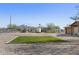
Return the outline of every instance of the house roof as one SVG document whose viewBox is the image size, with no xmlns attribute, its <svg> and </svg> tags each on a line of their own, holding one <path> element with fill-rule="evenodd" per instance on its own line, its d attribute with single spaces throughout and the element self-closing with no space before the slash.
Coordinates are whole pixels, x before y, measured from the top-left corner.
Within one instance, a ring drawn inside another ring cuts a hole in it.
<svg viewBox="0 0 79 59">
<path fill-rule="evenodd" d="M 69 26 L 71 26 L 78 25 L 79 23 L 79 21 L 76 21 Z"/>
<path fill-rule="evenodd" d="M 70 26 L 71 25 L 66 25 L 67 26 L 64 28 L 69 28 Z"/>
</svg>

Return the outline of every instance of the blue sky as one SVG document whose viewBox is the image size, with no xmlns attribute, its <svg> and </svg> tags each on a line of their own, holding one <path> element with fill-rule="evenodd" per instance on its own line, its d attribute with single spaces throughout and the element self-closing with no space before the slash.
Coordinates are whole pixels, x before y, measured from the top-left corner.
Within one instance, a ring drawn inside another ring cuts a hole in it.
<svg viewBox="0 0 79 59">
<path fill-rule="evenodd" d="M 0 4 L 0 27 L 6 27 L 9 23 L 10 19 L 9 18 L 11 14 L 12 18 L 12 23 L 15 24 L 19 25 L 24 24 L 34 26 L 38 26 L 38 24 L 42 24 L 40 25 L 44 26 L 48 23 L 53 23 L 61 27 L 62 28 L 68 24 L 72 23 L 74 21 L 70 19 L 70 17 L 75 15 L 77 11 L 75 8 L 75 6 L 79 6 L 79 4 L 67 4 L 69 3 L 65 4 L 67 3 L 63 4 L 65 3 L 61 4 L 62 3 L 58 4 L 54 3 L 49 4 L 51 3 L 47 4 L 49 3 L 45 4 L 47 3 L 44 4 L 40 3 L 42 4 L 38 3 L 40 4 L 36 3 L 37 4 L 32 3 L 20 4 L 21 3 L 17 4 L 19 3 L 15 4 L 10 4 L 12 3 L 8 4 L 9 3 L 5 4 Z"/>
</svg>

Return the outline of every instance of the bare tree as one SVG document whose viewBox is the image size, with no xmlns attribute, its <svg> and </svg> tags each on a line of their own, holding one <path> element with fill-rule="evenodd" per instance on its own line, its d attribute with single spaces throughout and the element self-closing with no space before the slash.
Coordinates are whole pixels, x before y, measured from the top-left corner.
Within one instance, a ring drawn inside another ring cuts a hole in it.
<svg viewBox="0 0 79 59">
<path fill-rule="evenodd" d="M 79 6 L 75 6 L 75 8 L 77 12 L 75 16 L 70 17 L 70 19 L 74 20 L 76 20 L 74 21 L 79 20 Z"/>
</svg>

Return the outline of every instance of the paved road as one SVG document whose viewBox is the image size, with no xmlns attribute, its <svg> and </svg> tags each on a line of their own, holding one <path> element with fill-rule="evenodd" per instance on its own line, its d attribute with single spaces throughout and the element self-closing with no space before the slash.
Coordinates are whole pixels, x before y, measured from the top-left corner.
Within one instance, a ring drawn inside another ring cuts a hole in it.
<svg viewBox="0 0 79 59">
<path fill-rule="evenodd" d="M 39 34 L 33 33 L 25 33 L 27 34 L 21 33 L 23 34 L 19 33 L 1 33 L 0 36 L 0 54 L 3 55 L 64 55 L 62 54 L 69 55 L 75 55 L 73 54 L 77 55 L 78 54 L 79 56 L 79 39 L 78 41 L 79 37 L 61 37 L 67 40 L 69 40 L 69 42 L 61 42 L 53 43 L 55 42 L 45 43 L 39 43 L 25 44 L 8 44 L 6 43 L 13 39 L 17 36 L 43 36 L 41 35 L 47 36 L 51 36 L 49 35 L 54 36 L 58 35 L 56 34 L 52 34 L 40 33 L 42 34 L 38 33 Z"/>
</svg>

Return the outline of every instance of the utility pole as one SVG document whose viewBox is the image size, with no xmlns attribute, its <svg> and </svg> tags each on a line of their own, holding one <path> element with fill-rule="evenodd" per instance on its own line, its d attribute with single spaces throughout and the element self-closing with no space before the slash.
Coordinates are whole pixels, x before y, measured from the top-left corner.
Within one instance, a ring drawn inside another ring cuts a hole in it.
<svg viewBox="0 0 79 59">
<path fill-rule="evenodd" d="M 11 28 L 12 22 L 11 15 L 10 18 L 10 30 Z"/>
</svg>

